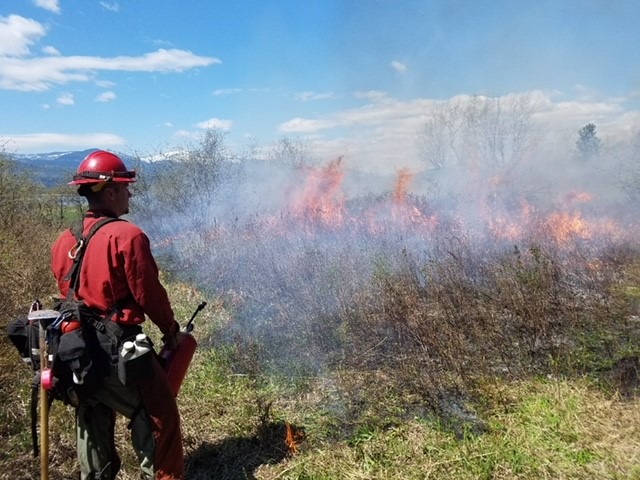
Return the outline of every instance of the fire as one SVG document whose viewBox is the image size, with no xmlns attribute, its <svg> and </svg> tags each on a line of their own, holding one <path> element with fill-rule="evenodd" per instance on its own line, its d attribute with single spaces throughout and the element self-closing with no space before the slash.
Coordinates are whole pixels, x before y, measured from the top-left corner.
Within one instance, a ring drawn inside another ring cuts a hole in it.
<svg viewBox="0 0 640 480">
<path fill-rule="evenodd" d="M 288 448 L 290 453 L 298 453 L 301 442 L 304 438 L 304 432 L 302 429 L 294 427 L 289 423 L 285 421 L 285 442 Z"/>
<path fill-rule="evenodd" d="M 555 212 L 548 217 L 544 224 L 552 237 L 557 243 L 563 244 L 573 239 L 588 239 L 592 238 L 592 233 L 590 225 L 584 220 L 579 212 L 574 213 L 564 212 Z"/>
<path fill-rule="evenodd" d="M 497 217 L 490 222 L 490 229 L 494 237 L 514 241 L 520 239 L 523 234 L 522 225 L 506 217 Z"/>
<path fill-rule="evenodd" d="M 403 169 L 398 172 L 393 192 L 390 201 L 376 201 L 365 210 L 358 212 L 349 211 L 343 189 L 344 172 L 341 157 L 323 167 L 307 167 L 300 171 L 304 174 L 299 187 L 291 191 L 289 198 L 289 208 L 294 218 L 303 220 L 307 228 L 319 227 L 336 229 L 349 226 L 359 228 L 364 228 L 371 233 L 378 233 L 384 230 L 389 220 L 396 226 L 406 227 L 433 228 L 437 223 L 437 217 L 425 215 L 415 202 L 410 201 L 409 187 L 414 175 L 409 169 Z"/>
<path fill-rule="evenodd" d="M 407 227 L 410 226 L 421 227 L 430 230 L 437 225 L 437 215 L 425 215 L 418 207 L 416 203 L 410 201 L 409 192 L 410 185 L 415 175 L 407 168 L 398 171 L 392 196 L 391 215 L 395 224 Z"/>
<path fill-rule="evenodd" d="M 537 240 L 546 239 L 559 246 L 572 242 L 603 238 L 621 239 L 630 233 L 609 218 L 590 216 L 587 212 L 595 210 L 590 204 L 594 198 L 592 194 L 577 190 L 558 195 L 547 205 L 516 195 L 515 191 L 506 191 L 503 177 L 496 176 L 470 186 L 476 189 L 471 201 L 462 210 L 446 210 L 447 206 L 436 212 L 424 197 L 417 197 L 411 194 L 411 185 L 416 175 L 407 168 L 398 170 L 393 185 L 388 193 L 367 198 L 347 199 L 343 184 L 345 176 L 343 161 L 341 157 L 324 165 L 300 167 L 295 184 L 288 191 L 280 211 L 268 211 L 249 219 L 246 223 L 238 222 L 231 226 L 218 222 L 208 230 L 195 232 L 200 242 L 211 243 L 230 236 L 249 241 L 259 235 L 284 236 L 303 233 L 312 236 L 322 232 L 349 233 L 363 233 L 376 236 L 392 232 L 416 234 L 421 238 L 451 228 L 470 231 L 479 241 L 488 234 L 488 240 L 524 241 L 531 237 Z M 184 232 L 173 237 L 162 239 L 154 246 L 167 247 L 171 244 L 193 242 L 194 232 Z"/>
<path fill-rule="evenodd" d="M 398 171 L 398 175 L 395 184 L 393 195 L 393 199 L 396 204 L 399 204 L 405 202 L 408 192 L 408 188 L 410 184 L 413 179 L 413 175 L 409 169 L 405 168 Z"/>
<path fill-rule="evenodd" d="M 306 172 L 306 177 L 300 189 L 295 191 L 291 200 L 291 210 L 296 217 L 311 221 L 318 221 L 326 225 L 338 226 L 343 223 L 345 196 L 342 190 L 342 183 L 344 176 L 342 168 L 342 156 L 322 168 L 307 167 Z"/>
<path fill-rule="evenodd" d="M 587 192 L 577 191 L 571 191 L 566 195 L 565 200 L 566 204 L 585 203 L 589 202 L 593 200 L 593 195 Z"/>
<path fill-rule="evenodd" d="M 488 221 L 489 229 L 494 237 L 513 241 L 521 239 L 524 235 L 535 213 L 533 206 L 525 200 L 520 200 L 519 209 L 516 216 L 506 214 L 491 216 Z"/>
</svg>

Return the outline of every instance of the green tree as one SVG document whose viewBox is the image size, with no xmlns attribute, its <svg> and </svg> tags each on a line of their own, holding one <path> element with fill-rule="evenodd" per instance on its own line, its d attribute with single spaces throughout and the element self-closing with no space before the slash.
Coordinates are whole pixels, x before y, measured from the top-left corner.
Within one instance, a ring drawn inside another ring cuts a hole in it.
<svg viewBox="0 0 640 480">
<path fill-rule="evenodd" d="M 576 146 L 581 159 L 585 161 L 591 160 L 599 155 L 602 147 L 602 141 L 597 135 L 596 128 L 596 124 L 590 123 L 581 128 L 578 133 L 579 137 L 576 143 Z"/>
</svg>

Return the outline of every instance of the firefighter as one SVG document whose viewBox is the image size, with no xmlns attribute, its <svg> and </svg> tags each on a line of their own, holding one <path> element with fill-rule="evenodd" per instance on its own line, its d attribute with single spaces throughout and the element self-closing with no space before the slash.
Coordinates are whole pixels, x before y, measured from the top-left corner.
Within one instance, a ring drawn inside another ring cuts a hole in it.
<svg viewBox="0 0 640 480">
<path fill-rule="evenodd" d="M 114 445 L 115 414 L 118 413 L 130 418 L 131 440 L 138 457 L 143 477 L 150 479 L 182 479 L 184 467 L 180 419 L 176 401 L 166 376 L 155 355 L 147 377 L 132 386 L 125 386 L 119 379 L 114 368 L 95 392 L 91 392 L 88 399 L 76 408 L 77 432 L 77 447 L 82 479 L 114 479 L 120 467 L 120 460 Z M 127 221 L 113 221 L 101 227 L 88 244 L 81 270 L 76 295 L 85 305 L 126 330 L 128 334 L 140 333 L 146 315 L 162 332 L 164 343 L 173 349 L 177 345 L 179 330 L 166 290 L 159 281 L 158 268 L 150 249 L 149 239 L 139 227 Z M 83 235 L 104 216 L 117 218 L 129 212 L 129 184 L 135 181 L 135 171 L 128 171 L 123 161 L 113 153 L 99 150 L 88 155 L 80 164 L 70 184 L 78 186 L 78 194 L 87 198 L 88 210 L 83 221 Z M 57 282 L 61 298 L 66 298 L 69 290 L 69 281 L 64 279 L 73 263 L 69 255 L 77 241 L 69 228 L 59 236 L 52 247 L 52 270 Z"/>
</svg>

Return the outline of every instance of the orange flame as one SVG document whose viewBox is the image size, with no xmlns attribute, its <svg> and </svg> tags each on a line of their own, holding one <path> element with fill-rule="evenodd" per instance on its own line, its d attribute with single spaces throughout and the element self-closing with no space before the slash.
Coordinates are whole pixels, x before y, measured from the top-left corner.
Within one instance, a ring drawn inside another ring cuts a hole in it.
<svg viewBox="0 0 640 480">
<path fill-rule="evenodd" d="M 344 175 L 342 169 L 342 156 L 322 168 L 309 168 L 305 181 L 292 200 L 292 212 L 297 216 L 311 221 L 318 220 L 328 225 L 338 226 L 343 223 L 344 205 L 344 195 L 341 188 Z"/>
<path fill-rule="evenodd" d="M 566 195 L 565 199 L 566 203 L 584 203 L 589 202 L 593 200 L 593 196 L 591 193 L 578 191 L 571 191 Z"/>
<path fill-rule="evenodd" d="M 588 239 L 592 237 L 592 232 L 590 226 L 582 217 L 580 213 L 557 212 L 550 215 L 545 221 L 545 225 L 554 240 L 558 243 L 565 243 L 572 239 L 580 238 L 581 239 Z"/>
<path fill-rule="evenodd" d="M 394 222 L 398 223 L 405 226 L 421 226 L 430 229 L 434 227 L 437 223 L 437 216 L 425 216 L 415 204 L 409 204 L 408 197 L 409 187 L 415 176 L 407 167 L 398 171 L 392 196 L 393 203 L 392 206 L 392 214 Z"/>
<path fill-rule="evenodd" d="M 489 234 L 494 240 L 522 241 L 528 235 L 541 236 L 558 245 L 566 246 L 572 242 L 606 237 L 623 239 L 629 235 L 628 226 L 622 226 L 605 217 L 592 217 L 582 211 L 593 198 L 593 194 L 576 190 L 557 196 L 551 205 L 555 205 L 555 210 L 546 210 L 524 198 L 518 199 L 513 192 L 503 191 L 504 181 L 499 175 L 489 179 L 490 187 L 488 192 L 483 189 L 484 185 L 478 187 L 478 201 L 469 206 L 469 216 L 463 211 L 459 216 L 454 212 L 435 213 L 426 200 L 410 195 L 410 188 L 415 175 L 407 168 L 398 169 L 391 194 L 375 197 L 365 205 L 357 201 L 347 202 L 343 188 L 344 174 L 342 156 L 324 165 L 300 168 L 297 182 L 289 192 L 284 214 L 272 212 L 252 219 L 245 229 L 234 233 L 242 238 L 252 239 L 259 232 L 283 235 L 302 230 L 310 235 L 329 229 L 353 228 L 375 235 L 398 231 L 410 231 L 423 235 L 435 232 L 439 226 L 452 225 L 462 228 L 466 226 L 479 235 Z M 232 233 L 223 225 L 216 225 L 206 232 L 198 231 L 200 240 L 215 241 Z M 187 242 L 193 239 L 193 233 L 182 233 L 159 241 L 155 246 L 163 247 L 175 242 Z"/>
<path fill-rule="evenodd" d="M 494 237 L 503 239 L 514 240 L 520 239 L 524 234 L 526 227 L 531 220 L 534 210 L 533 206 L 525 200 L 520 200 L 520 209 L 518 218 L 515 219 L 507 215 L 496 215 L 488 220 L 489 229 Z"/>
<path fill-rule="evenodd" d="M 393 200 L 397 203 L 401 203 L 405 201 L 407 194 L 409 185 L 413 179 L 413 175 L 407 167 L 398 171 L 398 175 L 395 184 L 393 195 Z"/>
<path fill-rule="evenodd" d="M 285 421 L 285 442 L 288 448 L 291 453 L 298 453 L 300 444 L 304 437 L 304 433 L 302 429 L 298 429 L 294 427 L 289 423 Z"/>
</svg>

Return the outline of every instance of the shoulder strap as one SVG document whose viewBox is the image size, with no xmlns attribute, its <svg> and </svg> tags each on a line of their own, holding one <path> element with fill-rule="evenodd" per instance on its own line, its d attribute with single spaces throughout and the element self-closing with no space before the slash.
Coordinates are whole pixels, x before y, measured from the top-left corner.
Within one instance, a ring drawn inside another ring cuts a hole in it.
<svg viewBox="0 0 640 480">
<path fill-rule="evenodd" d="M 78 241 L 74 247 L 69 253 L 69 255 L 73 260 L 73 264 L 64 279 L 69 281 L 69 291 L 67 297 L 68 301 L 74 296 L 77 290 L 79 282 L 79 273 L 87 246 L 90 240 L 101 227 L 114 221 L 122 221 L 122 219 L 111 217 L 105 217 L 94 224 L 86 236 L 82 237 L 82 222 L 79 235 L 77 229 L 73 227 L 70 229 Z"/>
</svg>

